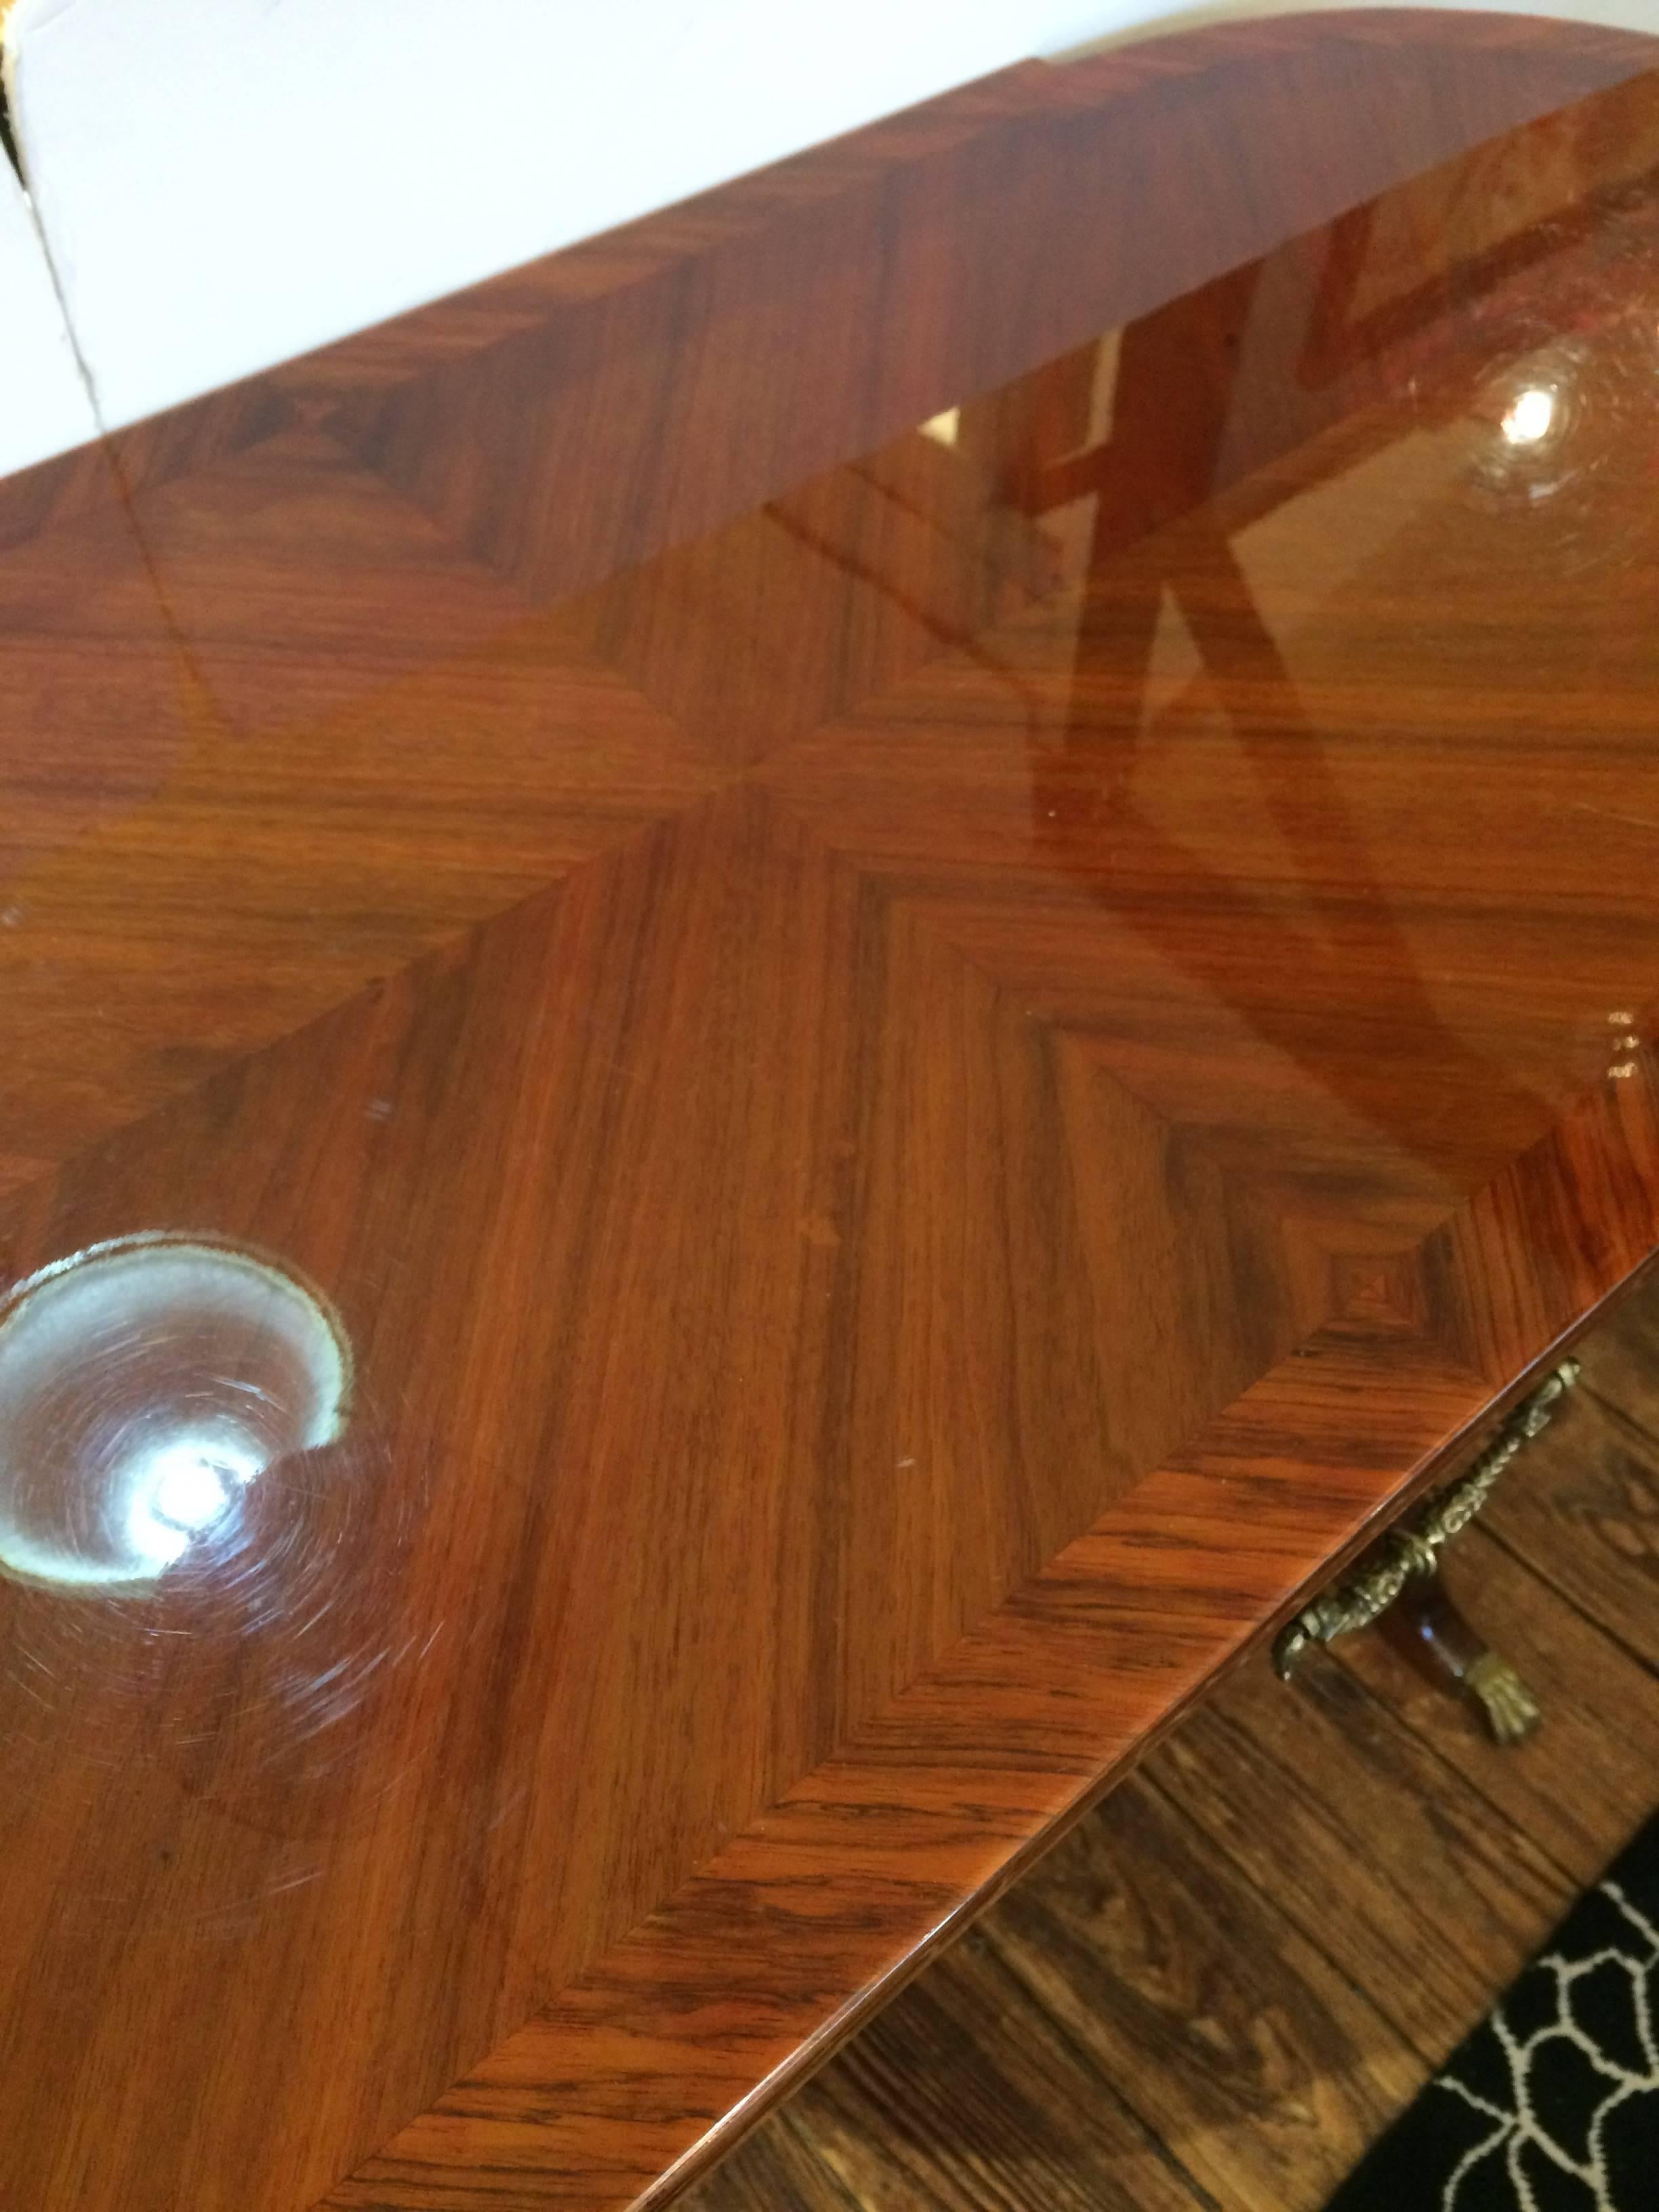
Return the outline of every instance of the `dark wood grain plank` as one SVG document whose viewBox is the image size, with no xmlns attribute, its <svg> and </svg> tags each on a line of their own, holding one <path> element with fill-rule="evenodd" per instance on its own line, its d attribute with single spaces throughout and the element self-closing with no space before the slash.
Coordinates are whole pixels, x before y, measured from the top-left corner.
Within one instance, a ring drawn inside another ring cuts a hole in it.
<svg viewBox="0 0 1659 2212">
<path fill-rule="evenodd" d="M 1210 2203 L 1171 2154 L 1127 2112 L 1097 2055 L 1078 2046 L 1000 1956 L 995 1921 L 970 1935 L 848 2047 L 844 2059 L 809 2085 L 783 2113 L 813 2160 L 807 2172 L 816 2209 L 826 2175 L 869 2212 L 937 2207 L 939 2212 L 1003 2212 L 1036 2201 L 1064 2212 L 1192 2212 Z M 686 2201 L 725 2209 L 726 2167 Z M 746 2145 L 732 2161 L 742 2167 Z"/>
<path fill-rule="evenodd" d="M 1629 1650 L 1650 1665 L 1659 1665 L 1659 1637 L 1653 1620 L 1655 1589 L 1659 1585 L 1659 1479 L 1656 1479 L 1650 1430 L 1589 1393 L 1569 1437 L 1559 1439 L 1493 1520 L 1493 1533 L 1522 1549 L 1590 1619 L 1616 1632 Z M 1548 1540 L 1571 1532 L 1579 1540 L 1556 1548 Z"/>
<path fill-rule="evenodd" d="M 1621 1304 L 1597 1330 L 1587 1349 L 1590 1356 L 1586 1377 L 1588 1388 L 1648 1434 L 1659 1434 L 1659 1316 L 1650 1298 L 1633 1297 Z"/>
<path fill-rule="evenodd" d="M 1361 1681 L 1580 1887 L 1593 1882 L 1620 1839 L 1633 1832 L 1654 1805 L 1653 1776 L 1659 1771 L 1659 1711 L 1651 1676 L 1596 1620 L 1557 1594 L 1560 1559 L 1588 1549 L 1584 1532 L 1547 1529 L 1542 1545 L 1528 1544 L 1528 1557 L 1516 1557 L 1507 1542 L 1510 1502 L 1494 1500 L 1494 1531 L 1473 1530 L 1447 1572 L 1454 1593 L 1539 1695 L 1549 1713 L 1548 1735 L 1501 1759 L 1493 1755 L 1475 1716 L 1451 1704 L 1377 1639 L 1357 1638 L 1334 1662 Z M 1510 1487 L 1517 1498 L 1535 1476 L 1528 1467 Z"/>
<path fill-rule="evenodd" d="M 986 1935 L 994 1949 L 1208 2191 L 1244 2212 L 1312 2212 L 1418 2082 L 1420 2061 L 1395 2028 L 1261 1893 L 1220 1881 L 1184 1814 L 1155 1790 L 1133 1779 L 1068 1843 L 1039 1891 L 1022 1890 L 1006 1900 Z M 1249 2159 L 1238 2158 L 1233 2145 L 1242 2135 L 1252 2138 Z"/>
<path fill-rule="evenodd" d="M 1352 1674 L 1335 1667 L 1315 1668 L 1291 1695 L 1262 1668 L 1231 1689 L 1225 1705 L 1200 1710 L 1158 1754 L 1155 1784 L 1253 1889 L 1273 1899 L 1310 1942 L 1328 1949 L 1426 2061 L 1438 2061 L 1455 2045 L 1490 1994 L 1519 1971 L 1538 1936 L 1576 1893 L 1577 1884 L 1513 1820 L 1457 1778 L 1433 1746 L 1401 1726 L 1390 1706 L 1364 1691 Z"/>
<path fill-rule="evenodd" d="M 722 2164 L 716 2179 L 707 2186 L 705 2201 L 726 2212 L 865 2212 L 871 2199 L 850 2194 L 830 2160 L 826 2158 L 811 2124 L 791 2106 L 779 2112 L 769 2124 L 756 2131 Z M 694 2189 L 681 2202 L 696 2203 L 699 2193 Z"/>
<path fill-rule="evenodd" d="M 1498 1503 L 1490 1523 L 1498 1539 L 1532 1562 L 1592 1620 L 1614 1632 L 1631 1652 L 1650 1666 L 1659 1666 L 1659 1632 L 1654 1619 L 1654 1594 L 1659 1584 L 1659 1474 L 1656 1470 L 1655 1439 L 1659 1437 L 1659 1372 L 1652 1357 L 1659 1343 L 1650 1299 L 1638 1299 L 1591 1342 L 1582 1400 L 1564 1433 L 1541 1441 L 1524 1480 L 1511 1486 Z"/>
</svg>

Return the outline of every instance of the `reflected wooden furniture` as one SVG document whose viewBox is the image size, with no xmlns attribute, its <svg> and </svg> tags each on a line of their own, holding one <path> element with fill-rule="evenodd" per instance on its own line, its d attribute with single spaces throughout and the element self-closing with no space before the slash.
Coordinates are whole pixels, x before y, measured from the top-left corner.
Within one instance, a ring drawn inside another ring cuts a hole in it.
<svg viewBox="0 0 1659 2212">
<path fill-rule="evenodd" d="M 1578 28 L 1388 11 L 1190 34 L 1054 71 L 1033 64 L 0 484 L 0 904 L 2 1345 L 45 1268 L 144 1232 L 250 1247 L 313 1285 L 353 1347 L 351 1418 L 332 1441 L 278 1462 L 148 1588 L 0 1583 L 0 2137 L 16 2203 L 98 2212 L 620 2206 L 686 2180 L 1486 1426 L 1659 1246 L 1659 93 L 1651 42 Z M 147 1437 L 131 1330 L 110 1315 L 100 1414 Z"/>
</svg>

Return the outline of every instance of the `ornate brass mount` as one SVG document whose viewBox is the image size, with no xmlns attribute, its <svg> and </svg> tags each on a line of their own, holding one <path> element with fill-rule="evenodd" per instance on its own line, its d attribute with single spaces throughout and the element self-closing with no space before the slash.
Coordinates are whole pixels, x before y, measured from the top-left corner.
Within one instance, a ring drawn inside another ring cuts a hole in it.
<svg viewBox="0 0 1659 2212">
<path fill-rule="evenodd" d="M 1496 1437 L 1462 1475 L 1384 1536 L 1346 1577 L 1323 1593 L 1283 1630 L 1273 1648 L 1274 1666 L 1287 1680 L 1308 1648 L 1376 1623 L 1402 1597 L 1414 1618 L 1393 1641 L 1419 1648 L 1432 1674 L 1478 1702 L 1493 1735 L 1501 1742 L 1516 1742 L 1532 1731 L 1540 1717 L 1536 1701 L 1507 1662 L 1480 1644 L 1437 1585 L 1438 1554 L 1480 1512 L 1499 1478 L 1524 1446 L 1549 1425 L 1565 1395 L 1579 1380 L 1579 1362 L 1568 1358 L 1513 1410 Z"/>
</svg>

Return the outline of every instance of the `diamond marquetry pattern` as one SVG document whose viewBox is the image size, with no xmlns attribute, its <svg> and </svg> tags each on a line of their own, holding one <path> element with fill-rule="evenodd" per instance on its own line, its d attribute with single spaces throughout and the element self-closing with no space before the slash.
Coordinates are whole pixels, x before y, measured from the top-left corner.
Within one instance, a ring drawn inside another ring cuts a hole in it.
<svg viewBox="0 0 1659 2212">
<path fill-rule="evenodd" d="M 19 2204 L 120 2212 L 506 2203 L 619 2203 L 900 1957 L 1223 1661 L 1638 1258 L 1647 1221 L 1659 533 L 1627 395 L 1659 361 L 1652 94 L 1617 82 L 1565 130 L 1530 118 L 1631 69 L 1462 53 L 1460 99 L 1419 114 L 1422 55 L 1365 23 L 1262 33 L 1262 68 L 1416 120 L 1388 161 L 1278 162 L 1197 225 L 1159 161 L 1170 59 L 1007 78 L 137 429 L 0 504 L 0 620 L 19 641 L 0 750 L 0 1261 L 11 1276 L 130 1231 L 211 1231 L 275 1252 L 328 1290 L 359 1361 L 331 1589 L 378 1654 L 359 1703 L 313 1695 L 289 1736 L 243 1724 L 295 1692 L 279 1618 L 263 1619 L 235 1723 L 202 1729 L 214 1621 L 158 1649 L 139 1611 L 77 1642 L 38 1593 L 0 1592 L 0 1864 L 59 1869 L 9 1886 L 0 1936 L 0 2128 Z M 1539 192 L 1496 228 L 1449 221 L 1495 131 Z M 1505 407 L 1577 377 L 1554 459 L 1509 435 Z M 748 2030 L 726 2035 L 702 1950 L 719 1937 Z M 1208 173 L 1200 100 L 1170 175 Z M 261 2070 L 245 2056 L 275 2034 L 312 2059 Z"/>
</svg>

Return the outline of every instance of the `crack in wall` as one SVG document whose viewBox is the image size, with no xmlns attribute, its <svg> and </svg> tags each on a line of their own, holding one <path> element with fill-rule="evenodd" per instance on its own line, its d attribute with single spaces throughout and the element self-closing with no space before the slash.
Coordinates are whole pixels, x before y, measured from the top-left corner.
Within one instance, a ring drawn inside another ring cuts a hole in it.
<svg viewBox="0 0 1659 2212">
<path fill-rule="evenodd" d="M 38 243 L 76 376 L 86 397 L 94 430 L 92 443 L 102 447 L 116 497 L 136 545 L 138 558 L 155 599 L 162 625 L 185 672 L 209 702 L 213 696 L 165 587 L 158 563 L 137 510 L 134 485 L 103 410 L 91 368 L 82 349 L 55 253 L 32 190 L 29 167 L 17 131 L 14 95 L 16 53 L 12 26 L 7 21 L 14 0 L 0 0 L 0 141 L 20 180 L 29 222 Z"/>
<path fill-rule="evenodd" d="M 15 92 L 17 53 L 13 0 L 0 0 L 0 143 L 21 185 L 23 203 L 43 260 L 77 377 L 87 398 L 96 434 L 108 447 L 109 434 L 90 368 L 82 350 L 53 250 L 33 192 L 28 164 L 18 125 Z"/>
<path fill-rule="evenodd" d="M 11 76 L 14 58 L 9 21 L 15 0 L 0 0 L 0 149 L 21 179 L 22 169 L 11 112 Z"/>
</svg>

